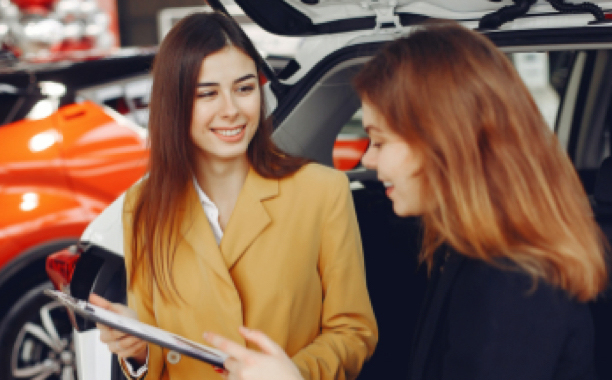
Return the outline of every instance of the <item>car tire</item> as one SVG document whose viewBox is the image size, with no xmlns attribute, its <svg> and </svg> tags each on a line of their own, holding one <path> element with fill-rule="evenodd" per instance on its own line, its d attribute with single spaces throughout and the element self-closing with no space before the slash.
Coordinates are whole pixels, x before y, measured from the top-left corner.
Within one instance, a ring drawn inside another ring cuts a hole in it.
<svg viewBox="0 0 612 380">
<path fill-rule="evenodd" d="M 51 283 L 47 281 L 26 292 L 10 309 L 0 325 L 0 379 L 13 380 L 72 380 L 76 379 L 76 369 L 74 357 L 74 347 L 72 337 L 72 328 L 65 307 L 43 294 L 43 290 L 53 288 Z"/>
</svg>

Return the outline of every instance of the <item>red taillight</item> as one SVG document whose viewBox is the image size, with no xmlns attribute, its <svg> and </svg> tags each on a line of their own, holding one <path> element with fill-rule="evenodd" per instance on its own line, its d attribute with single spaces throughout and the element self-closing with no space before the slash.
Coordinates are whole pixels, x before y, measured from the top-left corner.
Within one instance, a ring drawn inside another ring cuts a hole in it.
<svg viewBox="0 0 612 380">
<path fill-rule="evenodd" d="M 369 138 L 365 137 L 349 137 L 347 138 L 338 136 L 340 137 L 335 141 L 332 154 L 333 162 L 335 168 L 344 171 L 351 170 L 358 166 L 369 145 Z"/>
<path fill-rule="evenodd" d="M 51 255 L 47 257 L 46 264 L 46 270 L 49 278 L 57 290 L 66 291 L 68 286 L 69 285 L 77 262 L 80 257 L 77 246 L 74 245 Z"/>
</svg>

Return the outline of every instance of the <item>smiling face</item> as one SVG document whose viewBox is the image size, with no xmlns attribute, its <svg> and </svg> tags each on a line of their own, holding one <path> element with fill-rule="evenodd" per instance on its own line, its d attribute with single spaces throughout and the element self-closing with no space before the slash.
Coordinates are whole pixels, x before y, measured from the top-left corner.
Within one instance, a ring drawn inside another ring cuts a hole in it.
<svg viewBox="0 0 612 380">
<path fill-rule="evenodd" d="M 202 63 L 197 83 L 190 134 L 199 158 L 203 158 L 207 161 L 245 159 L 248 146 L 258 127 L 260 116 L 261 99 L 256 65 L 252 59 L 240 50 L 231 45 L 206 57 Z"/>
<path fill-rule="evenodd" d="M 391 130 L 383 116 L 368 102 L 363 101 L 362 105 L 363 115 L 363 126 L 372 141 L 361 161 L 367 169 L 377 170 L 378 178 L 385 184 L 387 196 L 392 200 L 394 212 L 400 216 L 412 216 L 419 215 L 424 212 L 422 192 L 422 176 L 419 172 L 422 166 L 422 155 L 409 146 L 398 134 Z"/>
</svg>

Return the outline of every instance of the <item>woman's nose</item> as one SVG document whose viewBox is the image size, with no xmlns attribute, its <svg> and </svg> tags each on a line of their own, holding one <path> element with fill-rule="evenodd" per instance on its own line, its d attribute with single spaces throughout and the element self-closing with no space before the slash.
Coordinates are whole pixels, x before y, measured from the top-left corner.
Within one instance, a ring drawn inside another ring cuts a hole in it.
<svg viewBox="0 0 612 380">
<path fill-rule="evenodd" d="M 375 154 L 372 149 L 370 145 L 362 157 L 361 161 L 362 161 L 363 166 L 369 169 L 375 170 L 376 168 L 376 161 Z"/>
<path fill-rule="evenodd" d="M 227 117 L 230 118 L 234 117 L 239 113 L 239 109 L 233 96 L 229 95 L 224 96 L 224 101 L 222 107 L 221 113 L 223 117 Z"/>
</svg>

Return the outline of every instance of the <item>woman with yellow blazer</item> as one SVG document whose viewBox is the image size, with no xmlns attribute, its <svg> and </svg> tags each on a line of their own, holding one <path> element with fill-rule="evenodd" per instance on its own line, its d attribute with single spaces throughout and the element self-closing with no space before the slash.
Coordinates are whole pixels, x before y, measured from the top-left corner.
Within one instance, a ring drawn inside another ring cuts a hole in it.
<svg viewBox="0 0 612 380">
<path fill-rule="evenodd" d="M 141 183 L 131 188 L 126 195 L 123 218 L 125 261 L 128 278 L 128 308 L 92 296 L 92 302 L 124 314 L 132 313 L 139 320 L 196 341 L 203 341 L 202 332 L 212 330 L 248 347 L 238 328 L 243 325 L 263 331 L 288 353 L 305 379 L 354 379 L 376 345 L 378 333 L 366 286 L 360 237 L 347 178 L 341 172 L 281 153 L 272 143 L 259 79 L 261 63 L 251 43 L 231 20 L 220 14 L 199 13 L 186 17 L 172 29 L 162 43 L 154 65 L 149 124 L 151 151 L 149 174 Z M 217 368 L 99 325 L 102 340 L 119 356 L 125 373 L 131 378 L 162 379 L 199 379 L 220 378 Z"/>
</svg>

